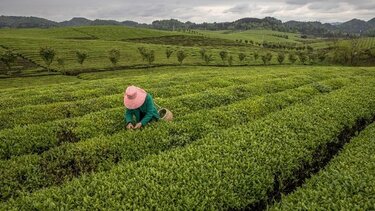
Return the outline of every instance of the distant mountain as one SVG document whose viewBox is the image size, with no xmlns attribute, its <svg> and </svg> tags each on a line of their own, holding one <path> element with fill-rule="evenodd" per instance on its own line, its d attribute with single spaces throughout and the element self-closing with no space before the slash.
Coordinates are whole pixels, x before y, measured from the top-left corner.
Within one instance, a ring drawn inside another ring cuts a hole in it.
<svg viewBox="0 0 375 211">
<path fill-rule="evenodd" d="M 123 21 L 122 24 L 126 26 L 135 27 L 138 25 L 139 25 L 139 23 L 134 21 L 128 21 L 130 20 L 126 21 Z"/>
<path fill-rule="evenodd" d="M 337 26 L 342 24 L 342 22 L 331 22 L 333 23 L 328 23 L 334 26 Z"/>
<path fill-rule="evenodd" d="M 375 27 L 375 18 L 374 18 L 370 20 L 369 19 L 368 24 L 369 24 L 373 27 Z"/>
<path fill-rule="evenodd" d="M 156 20 L 151 23 L 153 24 L 142 24 L 129 20 L 121 22 L 114 20 L 102 20 L 98 19 L 94 20 L 90 20 L 82 17 L 75 17 L 68 21 L 64 21 L 60 23 L 41 18 L 33 17 L 3 16 L 0 16 L 0 28 L 8 27 L 9 28 L 43 28 L 63 26 L 81 26 L 104 25 L 114 25 L 136 27 L 149 28 L 165 30 L 183 30 L 192 29 L 215 30 L 238 30 L 261 29 L 269 29 L 286 32 L 297 32 L 308 35 L 323 36 L 337 36 L 360 35 L 375 36 L 375 18 L 372 19 L 366 22 L 366 21 L 355 19 L 342 23 L 322 23 L 317 21 L 311 22 L 294 21 L 282 22 L 282 21 L 272 17 L 266 17 L 262 19 L 256 18 L 243 18 L 232 22 L 208 23 L 202 23 L 198 24 L 190 22 L 182 22 L 176 19 L 164 20 Z"/>
<path fill-rule="evenodd" d="M 90 25 L 123 25 L 122 23 L 114 20 L 105 20 L 97 19 L 93 21 L 92 21 Z"/>
<path fill-rule="evenodd" d="M 59 24 L 62 26 L 84 26 L 91 25 L 92 21 L 88 19 L 80 17 L 75 17 L 68 21 L 64 21 Z"/>
<path fill-rule="evenodd" d="M 287 29 L 295 32 L 299 32 L 303 34 L 313 35 L 317 35 L 327 34 L 332 31 L 336 30 L 336 26 L 326 23 L 327 24 L 323 24 L 320 22 L 314 21 L 316 22 L 307 22 L 293 21 L 289 21 L 285 23 L 284 24 L 284 25 Z"/>
<path fill-rule="evenodd" d="M 8 16 L 0 16 L 0 28 L 47 28 L 52 27 L 59 26 L 59 23 L 42 18 L 34 17 L 28 17 Z"/>
<path fill-rule="evenodd" d="M 342 24 L 338 26 L 338 29 L 343 32 L 350 33 L 360 34 L 367 31 L 372 28 L 371 24 L 365 21 L 357 19 L 353 19 L 349 21 Z"/>
</svg>

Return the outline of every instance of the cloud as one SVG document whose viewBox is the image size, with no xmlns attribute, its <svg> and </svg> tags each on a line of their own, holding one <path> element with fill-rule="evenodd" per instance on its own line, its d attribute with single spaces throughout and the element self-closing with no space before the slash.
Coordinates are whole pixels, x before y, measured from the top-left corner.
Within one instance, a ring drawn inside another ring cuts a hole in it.
<svg viewBox="0 0 375 211">
<path fill-rule="evenodd" d="M 237 4 L 239 5 L 235 5 L 235 6 L 228 9 L 223 12 L 226 13 L 230 13 L 245 14 L 251 11 L 252 11 L 253 7 L 252 9 L 249 4 Z"/>
<path fill-rule="evenodd" d="M 149 23 L 156 19 L 164 19 L 175 18 L 183 21 L 206 22 L 212 22 L 231 21 L 245 17 L 253 17 L 262 18 L 268 16 L 273 16 L 284 21 L 291 20 L 317 20 L 325 22 L 344 21 L 354 18 L 358 18 L 367 20 L 373 18 L 375 13 L 375 2 L 372 0 L 344 0 L 340 1 L 332 0 L 271 0 L 267 1 L 261 0 L 235 0 L 231 1 L 223 0 L 160 0 L 156 1 L 152 0 L 133 1 L 127 0 L 66 0 L 62 1 L 52 0 L 0 0 L 0 15 L 36 16 L 59 21 L 70 19 L 73 17 L 86 17 L 92 19 L 98 19 L 133 20 L 140 22 L 145 22 Z"/>
</svg>

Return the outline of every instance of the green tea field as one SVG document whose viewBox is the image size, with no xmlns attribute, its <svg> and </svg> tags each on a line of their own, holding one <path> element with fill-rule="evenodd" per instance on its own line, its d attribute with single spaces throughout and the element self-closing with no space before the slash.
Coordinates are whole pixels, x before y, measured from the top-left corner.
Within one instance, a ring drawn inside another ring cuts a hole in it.
<svg viewBox="0 0 375 211">
<path fill-rule="evenodd" d="M 237 67 L 177 66 L 119 70 L 93 73 L 83 73 L 76 76 L 56 75 L 1 79 L 0 84 L 0 210 L 130 210 L 134 209 L 167 210 L 220 210 L 224 209 L 277 210 L 351 209 L 370 210 L 374 208 L 374 162 L 375 78 L 375 67 L 305 66 L 281 66 L 241 66 Z M 172 122 L 158 121 L 138 131 L 126 131 L 123 116 L 123 92 L 128 85 L 139 85 L 152 95 L 158 104 L 171 110 L 176 118 Z"/>
</svg>

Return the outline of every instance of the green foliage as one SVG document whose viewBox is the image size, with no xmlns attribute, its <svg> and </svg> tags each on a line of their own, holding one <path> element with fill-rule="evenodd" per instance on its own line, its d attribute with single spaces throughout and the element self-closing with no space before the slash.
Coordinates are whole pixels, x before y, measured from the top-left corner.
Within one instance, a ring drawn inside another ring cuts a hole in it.
<svg viewBox="0 0 375 211">
<path fill-rule="evenodd" d="M 87 175 L 57 187 L 44 189 L 29 195 L 24 195 L 1 205 L 1 209 L 46 209 L 51 208 L 78 209 L 129 209 L 133 208 L 144 209 L 150 208 L 161 209 L 219 209 L 244 208 L 254 206 L 267 200 L 270 192 L 283 191 L 289 187 L 289 181 L 299 180 L 297 172 L 306 173 L 301 164 L 309 164 L 318 158 L 315 151 L 335 141 L 341 131 L 353 126 L 358 119 L 372 116 L 375 108 L 375 98 L 371 97 L 375 90 L 373 78 L 359 83 L 355 83 L 329 94 L 316 96 L 305 105 L 303 103 L 282 109 L 277 102 L 284 102 L 286 107 L 290 96 L 297 101 L 310 93 L 317 93 L 312 88 L 274 98 L 271 97 L 262 102 L 262 96 L 253 105 L 251 110 L 247 107 L 231 107 L 227 112 L 241 116 L 246 114 L 252 116 L 251 112 L 264 111 L 270 106 L 281 110 L 264 116 L 260 119 L 250 121 L 245 118 L 243 122 L 235 118 L 231 120 L 240 122 L 233 127 L 217 131 L 210 127 L 215 127 L 215 121 L 220 120 L 225 124 L 231 115 L 220 115 L 221 108 L 215 114 L 205 115 L 213 120 L 211 124 L 196 124 L 206 119 L 189 117 L 184 127 L 163 124 L 159 124 L 163 132 L 157 131 L 157 127 L 131 133 L 129 142 L 121 133 L 117 138 L 124 141 L 113 144 L 101 139 L 81 145 L 78 151 L 68 150 L 60 152 L 68 157 L 69 168 L 61 169 L 74 172 L 83 168 L 90 172 L 93 162 L 80 160 L 79 150 L 85 147 L 94 147 L 95 151 L 83 153 L 85 158 L 98 154 L 93 160 L 97 162 L 96 158 L 103 159 L 107 147 L 118 147 L 119 153 L 107 155 L 107 160 L 115 163 L 125 155 L 138 162 L 122 162 L 107 172 Z M 157 154 L 169 145 L 168 139 L 179 147 Z M 159 149 L 144 159 L 142 152 L 146 149 L 152 151 L 153 147 Z M 196 132 L 203 133 L 210 128 L 215 132 L 200 138 Z M 192 138 L 200 140 L 185 146 Z M 107 169 L 109 165 L 104 161 L 101 169 Z M 87 198 L 88 193 L 96 193 L 92 196 Z M 53 161 L 48 169 L 53 169 Z M 138 159 L 132 156 L 142 155 Z M 136 143 L 134 137 L 140 138 Z M 101 200 L 104 198 L 111 198 L 111 200 Z M 242 88 L 237 87 L 237 93 Z M 248 93 L 246 89 L 242 94 Z M 247 102 L 242 106 L 251 104 Z M 258 110 L 258 106 L 264 106 Z M 334 109 L 340 106 L 340 110 Z"/>
<path fill-rule="evenodd" d="M 277 59 L 280 65 L 281 64 L 284 62 L 285 58 L 285 54 L 281 52 L 279 53 L 278 54 Z"/>
<path fill-rule="evenodd" d="M 270 67 L 233 67 L 229 68 L 207 67 L 165 67 L 153 69 L 153 77 L 149 78 L 149 69 L 143 69 L 84 74 L 79 76 L 80 80 L 61 83 L 57 77 L 55 84 L 36 84 L 25 87 L 6 88 L 1 90 L 0 133 L 0 195 L 2 202 L 0 210 L 25 209 L 137 209 L 242 209 L 264 203 L 272 193 L 288 189 L 290 181 L 298 181 L 299 175 L 309 173 L 300 165 L 320 159 L 315 150 L 327 151 L 324 147 L 335 141 L 342 131 L 352 126 L 358 118 L 370 119 L 374 113 L 374 68 L 363 68 L 359 74 L 357 68 L 331 67 L 296 67 L 274 66 Z M 139 131 L 124 131 L 122 97 L 125 84 L 136 84 L 151 93 L 159 104 L 172 110 L 177 118 L 172 122 L 159 122 L 150 125 Z"/>
<path fill-rule="evenodd" d="M 262 62 L 263 60 L 264 65 L 266 65 L 270 64 L 270 62 L 272 59 L 273 55 L 272 54 L 268 52 L 269 53 L 265 53 L 267 54 L 261 56 Z"/>
<path fill-rule="evenodd" d="M 275 205 L 271 210 L 297 210 L 308 209 L 325 210 L 329 209 L 336 210 L 353 210 L 357 209 L 366 210 L 371 210 L 375 202 L 374 198 L 372 197 L 375 193 L 373 186 L 374 177 L 373 172 L 375 160 L 373 153 L 375 146 L 375 124 L 372 124 L 359 134 L 359 136 L 351 140 L 344 148 L 329 164 L 326 168 L 308 180 L 304 186 L 288 196 L 283 197 L 282 202 Z"/>
<path fill-rule="evenodd" d="M 177 59 L 181 66 L 183 62 L 187 56 L 188 55 L 184 52 L 186 51 L 180 50 L 177 52 Z"/>
<path fill-rule="evenodd" d="M 80 65 L 84 65 L 83 64 L 88 57 L 89 55 L 87 51 L 79 50 L 78 50 L 75 52 L 77 61 Z"/>
<path fill-rule="evenodd" d="M 111 49 L 108 53 L 108 57 L 111 63 L 115 66 L 117 65 L 115 64 L 117 64 L 119 60 L 121 55 L 120 50 L 116 49 Z"/>
<path fill-rule="evenodd" d="M 289 53 L 288 60 L 292 63 L 290 64 L 294 64 L 297 60 L 297 58 L 296 54 L 292 53 Z"/>
<path fill-rule="evenodd" d="M 256 52 L 254 52 L 253 56 L 255 61 L 257 61 L 259 57 L 259 54 Z"/>
<path fill-rule="evenodd" d="M 147 49 L 143 47 L 138 47 L 138 50 L 141 55 L 143 61 L 147 61 L 147 62 L 150 66 L 155 60 L 155 51 L 150 49 Z"/>
<path fill-rule="evenodd" d="M 220 51 L 219 54 L 222 61 L 225 66 L 226 63 L 227 58 L 228 60 L 228 55 L 229 55 L 227 51 Z"/>
<path fill-rule="evenodd" d="M 55 49 L 54 49 L 50 47 L 42 47 L 44 48 L 40 48 L 39 53 L 40 56 L 43 60 L 47 66 L 48 71 L 50 68 L 51 63 L 53 62 L 56 55 L 56 53 Z"/>
<path fill-rule="evenodd" d="M 191 134 L 189 142 L 197 139 L 209 131 L 215 132 L 216 128 L 207 128 L 204 130 L 197 130 L 191 119 L 200 119 L 200 116 L 205 115 L 209 112 L 212 117 L 208 117 L 204 120 L 206 123 L 210 122 L 218 127 L 226 127 L 237 122 L 239 117 L 244 121 L 248 118 L 254 118 L 265 115 L 264 110 L 270 111 L 274 109 L 280 109 L 293 103 L 307 100 L 311 97 L 309 96 L 320 93 L 309 85 L 300 89 L 282 92 L 267 96 L 267 98 L 259 97 L 251 98 L 244 101 L 239 101 L 240 100 L 250 96 L 261 95 L 270 91 L 269 90 L 260 88 L 267 84 L 274 86 L 274 92 L 282 91 L 308 82 L 308 80 L 304 81 L 300 78 L 288 80 L 288 84 L 278 83 L 286 79 L 279 79 L 269 82 L 258 82 L 258 85 L 249 85 L 238 87 L 230 87 L 227 89 L 215 90 L 209 93 L 200 93 L 195 97 L 191 96 L 178 99 L 179 101 L 184 102 L 188 100 L 194 100 L 188 104 L 172 100 L 169 104 L 187 106 L 193 109 L 200 109 L 208 106 L 211 108 L 216 107 L 230 99 L 238 101 L 236 104 L 230 105 L 224 110 L 219 107 L 210 111 L 205 110 L 194 112 L 178 121 L 173 125 L 158 125 L 157 128 L 152 128 L 141 137 L 150 141 L 140 149 L 140 142 L 137 143 L 133 140 L 140 140 L 140 134 L 134 134 L 126 132 L 122 132 L 106 140 L 100 141 L 96 138 L 88 142 L 83 143 L 76 146 L 63 146 L 43 153 L 37 162 L 49 166 L 44 167 L 39 174 L 41 175 L 45 172 L 50 172 L 52 181 L 48 181 L 48 184 L 61 182 L 62 177 L 70 178 L 78 173 L 83 173 L 93 169 L 97 169 L 99 164 L 105 162 L 109 165 L 109 160 L 104 160 L 111 154 L 111 158 L 120 157 L 128 159 L 132 159 L 143 155 L 137 155 L 137 151 L 131 150 L 121 150 L 118 146 L 122 141 L 122 137 L 127 137 L 128 142 L 128 147 L 134 143 L 136 148 L 140 150 L 144 153 L 149 149 L 149 144 L 153 144 L 151 153 L 157 149 L 162 150 L 170 146 L 164 142 L 159 144 L 156 140 L 151 142 L 151 137 L 159 139 L 161 135 L 159 131 L 169 131 L 169 134 L 174 133 L 173 138 L 169 140 L 171 145 L 182 144 L 175 141 L 177 140 L 184 140 L 184 136 L 188 133 Z M 75 132 L 81 123 L 77 122 L 65 122 L 58 123 L 57 130 L 57 135 L 59 143 L 70 142 L 76 142 L 81 136 L 79 133 Z M 238 110 L 253 110 L 245 116 L 240 112 L 233 115 L 233 109 Z M 71 169 L 66 169 L 65 163 L 70 163 L 78 165 Z M 219 101 L 215 102 L 210 101 L 207 96 L 215 97 Z M 229 119 L 221 119 L 224 114 L 232 117 Z M 266 106 L 262 109 L 252 109 L 259 106 Z M 181 131 L 175 131 L 177 128 L 186 128 Z M 27 159 L 31 156 L 25 156 L 19 159 Z M 5 175 L 11 175 L 12 169 Z M 60 175 L 63 171 L 64 176 Z M 86 157 L 85 154 L 91 155 Z"/>
<path fill-rule="evenodd" d="M 8 69 L 8 72 L 11 71 L 11 67 L 14 62 L 16 61 L 17 57 L 12 51 L 8 50 L 6 50 L 6 51 L 2 53 L 0 57 L 0 61 L 5 64 Z"/>
<path fill-rule="evenodd" d="M 239 53 L 238 57 L 240 62 L 242 63 L 245 59 L 247 57 L 246 54 L 245 54 L 241 52 L 242 53 Z"/>
<path fill-rule="evenodd" d="M 303 52 L 299 52 L 298 55 L 298 57 L 300 61 L 302 64 L 306 64 L 306 63 L 308 59 L 308 58 L 307 54 Z"/>
<path fill-rule="evenodd" d="M 210 62 L 214 61 L 213 60 L 213 55 L 211 54 L 205 54 L 204 56 L 204 60 L 207 66 Z"/>
<path fill-rule="evenodd" d="M 205 48 L 201 48 L 199 52 L 202 60 L 205 60 L 206 50 Z"/>
<path fill-rule="evenodd" d="M 168 60 L 172 54 L 173 54 L 174 50 L 170 48 L 167 48 L 165 54 L 166 52 L 166 56 Z"/>
</svg>

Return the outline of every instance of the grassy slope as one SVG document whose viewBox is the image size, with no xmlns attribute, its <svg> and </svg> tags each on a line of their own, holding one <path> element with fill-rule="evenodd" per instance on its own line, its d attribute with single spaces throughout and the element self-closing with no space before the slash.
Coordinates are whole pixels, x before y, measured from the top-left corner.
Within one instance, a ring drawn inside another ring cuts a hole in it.
<svg viewBox="0 0 375 211">
<path fill-rule="evenodd" d="M 174 32 L 146 29 L 135 28 L 120 26 L 87 26 L 83 27 L 63 27 L 59 28 L 39 29 L 0 29 L 0 38 L 40 38 L 69 39 L 78 38 L 82 39 L 86 38 L 89 39 L 92 35 L 100 39 L 107 40 L 119 40 L 133 38 L 151 37 L 169 35 L 179 34 L 181 33 Z"/>
<path fill-rule="evenodd" d="M 263 41 L 276 42 L 287 43 L 285 42 L 291 43 L 295 43 L 300 44 L 299 39 L 299 34 L 281 32 L 269 30 L 250 30 L 238 32 L 226 31 L 206 31 L 202 30 L 198 32 L 200 32 L 206 35 L 213 37 L 226 39 L 235 40 L 252 40 L 256 42 L 262 43 Z M 280 38 L 282 37 L 272 36 L 274 35 L 288 35 L 290 39 Z"/>
</svg>

